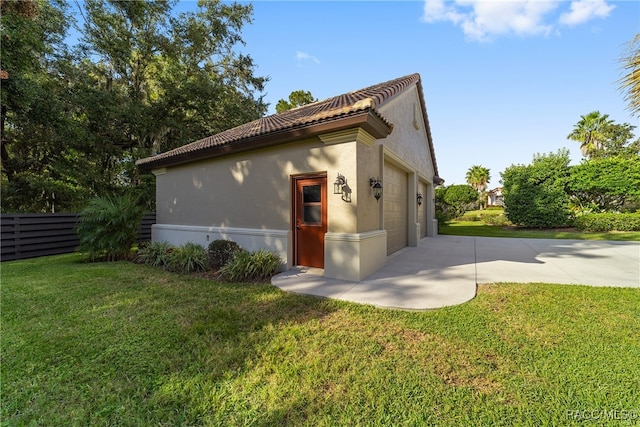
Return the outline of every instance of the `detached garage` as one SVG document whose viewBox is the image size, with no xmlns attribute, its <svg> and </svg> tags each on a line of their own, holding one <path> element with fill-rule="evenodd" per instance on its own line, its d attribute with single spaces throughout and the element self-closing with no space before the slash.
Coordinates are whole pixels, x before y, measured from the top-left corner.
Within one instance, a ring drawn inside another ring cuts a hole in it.
<svg viewBox="0 0 640 427">
<path fill-rule="evenodd" d="M 444 182 L 439 178 L 420 76 L 413 74 L 274 115 L 269 116 L 137 162 L 139 168 L 153 171 L 156 176 L 157 223 L 153 227 L 153 240 L 179 244 L 189 241 L 205 244 L 220 238 L 233 240 L 249 250 L 263 248 L 277 252 L 288 267 L 303 266 L 322 268 L 326 277 L 357 281 L 364 279 L 383 265 L 388 255 L 407 246 L 415 246 L 421 238 L 438 234 L 434 216 L 434 187 Z"/>
</svg>

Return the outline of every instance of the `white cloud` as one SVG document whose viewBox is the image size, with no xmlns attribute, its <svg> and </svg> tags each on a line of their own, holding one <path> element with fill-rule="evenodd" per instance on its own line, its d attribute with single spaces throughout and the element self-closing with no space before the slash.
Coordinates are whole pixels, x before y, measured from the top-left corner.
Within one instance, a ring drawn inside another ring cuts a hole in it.
<svg viewBox="0 0 640 427">
<path fill-rule="evenodd" d="M 423 21 L 429 23 L 444 21 L 452 23 L 460 27 L 468 38 L 477 41 L 487 41 L 497 36 L 512 34 L 522 36 L 550 34 L 557 25 L 557 20 L 552 13 L 561 6 L 569 3 L 561 0 L 425 0 L 424 7 Z M 570 11 L 561 15 L 559 23 L 572 25 L 584 22 L 595 17 L 606 17 L 614 6 L 608 5 L 605 0 L 574 0 L 570 5 Z"/>
<path fill-rule="evenodd" d="M 560 23 L 568 25 L 575 25 L 583 23 L 595 18 L 604 18 L 608 16 L 611 11 L 616 7 L 616 6 L 607 4 L 605 0 L 575 0 L 571 2 L 570 12 L 562 14 L 560 18 Z"/>
<path fill-rule="evenodd" d="M 296 59 L 300 62 L 307 61 L 311 61 L 317 64 L 321 63 L 320 62 L 318 58 L 307 53 L 306 52 L 296 51 Z"/>
</svg>

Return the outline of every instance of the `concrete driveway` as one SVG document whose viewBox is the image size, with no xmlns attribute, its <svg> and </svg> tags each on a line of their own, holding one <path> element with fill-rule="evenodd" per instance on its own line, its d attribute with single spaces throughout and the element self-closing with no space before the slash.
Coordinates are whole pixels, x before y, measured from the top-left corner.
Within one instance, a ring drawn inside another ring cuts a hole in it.
<svg viewBox="0 0 640 427">
<path fill-rule="evenodd" d="M 579 240 L 495 238 L 458 236 L 439 236 L 423 239 L 417 247 L 408 247 L 388 257 L 386 265 L 360 283 L 324 278 L 322 269 L 296 268 L 277 275 L 272 280 L 272 284 L 286 291 L 373 305 L 383 307 L 420 310 L 437 308 L 464 303 L 475 296 L 477 284 L 500 282 L 578 284 L 595 286 L 640 287 L 640 242 L 587 241 Z"/>
</svg>

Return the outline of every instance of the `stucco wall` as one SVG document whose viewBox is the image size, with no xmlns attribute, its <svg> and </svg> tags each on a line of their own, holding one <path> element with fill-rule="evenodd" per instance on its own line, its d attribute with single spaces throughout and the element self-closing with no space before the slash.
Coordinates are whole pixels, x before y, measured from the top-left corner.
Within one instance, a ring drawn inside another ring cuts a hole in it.
<svg viewBox="0 0 640 427">
<path fill-rule="evenodd" d="M 382 200 L 377 203 L 371 194 L 369 182 L 369 177 L 379 177 L 384 180 L 383 176 L 385 151 L 387 154 L 387 161 L 401 160 L 401 166 L 411 174 L 409 179 L 414 179 L 415 183 L 410 183 L 410 189 L 416 189 L 419 181 L 431 183 L 434 173 L 433 163 L 427 140 L 427 135 L 421 109 L 418 88 L 414 85 L 411 89 L 398 96 L 380 108 L 381 114 L 394 125 L 392 133 L 384 139 L 377 140 L 373 146 L 369 147 L 362 144 L 358 145 L 357 150 L 358 160 L 357 164 L 359 176 L 357 190 L 360 195 L 357 207 L 358 223 L 358 233 L 382 228 Z M 423 194 L 424 198 L 423 203 L 432 203 L 427 194 Z M 417 205 L 415 211 L 411 216 L 417 218 Z"/>
<path fill-rule="evenodd" d="M 333 195 L 333 182 L 338 172 L 350 177 L 355 175 L 355 142 L 326 146 L 316 138 L 265 149 L 231 155 L 170 168 L 156 176 L 157 223 L 164 224 L 221 227 L 289 230 L 290 226 L 291 189 L 290 175 L 317 172 L 327 172 L 328 190 L 328 220 L 330 232 L 355 232 L 355 203 L 344 203 L 338 195 Z"/>
<path fill-rule="evenodd" d="M 416 86 L 405 92 L 380 108 L 381 114 L 395 125 L 391 134 L 381 142 L 385 147 L 393 152 L 420 173 L 432 179 L 434 172 L 433 164 L 427 141 L 427 135 L 420 105 L 417 87 Z"/>
</svg>

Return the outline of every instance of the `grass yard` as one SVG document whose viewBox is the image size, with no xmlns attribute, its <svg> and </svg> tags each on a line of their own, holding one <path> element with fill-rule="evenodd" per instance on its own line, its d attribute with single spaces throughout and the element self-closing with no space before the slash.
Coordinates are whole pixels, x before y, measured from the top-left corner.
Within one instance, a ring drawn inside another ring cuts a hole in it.
<svg viewBox="0 0 640 427">
<path fill-rule="evenodd" d="M 530 238 L 563 239 L 590 240 L 631 241 L 640 241 L 640 232 L 582 232 L 572 229 L 542 230 L 495 226 L 488 225 L 481 221 L 449 221 L 443 224 L 439 224 L 439 234 L 446 235 L 453 235 L 493 237 Z"/>
<path fill-rule="evenodd" d="M 498 284 L 481 286 L 476 299 L 460 306 L 424 312 L 405 312 L 287 294 L 272 286 L 220 283 L 191 276 L 183 276 L 125 262 L 84 264 L 76 254 L 2 263 L 1 338 L 2 426 L 15 426 L 268 425 L 438 425 L 535 426 L 578 425 L 626 425 L 640 423 L 640 290 L 535 284 Z"/>
</svg>

